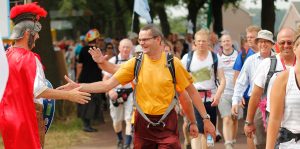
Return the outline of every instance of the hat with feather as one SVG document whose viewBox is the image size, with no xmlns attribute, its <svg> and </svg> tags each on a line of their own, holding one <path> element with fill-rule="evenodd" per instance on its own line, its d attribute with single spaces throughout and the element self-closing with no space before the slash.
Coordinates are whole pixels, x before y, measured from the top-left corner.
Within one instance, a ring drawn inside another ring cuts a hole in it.
<svg viewBox="0 0 300 149">
<path fill-rule="evenodd" d="M 10 19 L 13 21 L 14 25 L 11 36 L 10 37 L 11 39 L 16 40 L 24 37 L 24 32 L 27 30 L 31 31 L 31 35 L 34 36 L 34 34 L 40 31 L 41 29 L 41 24 L 39 23 L 39 19 L 42 17 L 46 17 L 47 13 L 47 12 L 44 8 L 40 7 L 37 3 L 30 3 L 22 5 L 17 5 L 12 8 L 10 12 Z"/>
</svg>

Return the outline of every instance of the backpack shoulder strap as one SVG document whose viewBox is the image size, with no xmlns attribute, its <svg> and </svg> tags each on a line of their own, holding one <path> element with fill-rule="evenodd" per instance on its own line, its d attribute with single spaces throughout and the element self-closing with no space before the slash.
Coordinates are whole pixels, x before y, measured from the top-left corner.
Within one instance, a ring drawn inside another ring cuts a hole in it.
<svg viewBox="0 0 300 149">
<path fill-rule="evenodd" d="M 174 62 L 174 55 L 172 53 L 168 52 L 167 54 L 166 52 L 167 65 L 170 72 L 172 76 L 173 82 L 175 85 L 176 83 L 175 69 Z"/>
<path fill-rule="evenodd" d="M 135 82 L 136 84 L 138 80 L 138 76 L 141 66 L 141 65 L 143 58 L 143 53 L 138 53 L 140 54 L 136 56 L 136 59 L 134 67 L 134 72 Z"/>
<path fill-rule="evenodd" d="M 115 58 L 115 64 L 118 64 L 119 60 L 119 59 L 118 55 L 115 56 L 116 60 Z"/>
<path fill-rule="evenodd" d="M 270 68 L 268 72 L 266 81 L 264 89 L 264 95 L 268 94 L 267 93 L 269 82 L 271 78 L 274 74 L 275 72 L 276 74 L 275 68 L 276 70 L 277 60 L 276 56 L 272 56 L 270 57 L 271 63 L 270 61 L 271 65 L 270 63 Z"/>
<path fill-rule="evenodd" d="M 194 50 L 193 52 L 192 50 L 188 52 L 187 61 L 186 65 L 186 69 L 188 72 L 192 72 L 190 70 L 190 66 L 191 64 L 194 52 Z"/>
<path fill-rule="evenodd" d="M 218 59 L 217 54 L 216 54 L 213 52 L 211 52 L 213 61 L 213 67 L 214 71 L 215 81 L 216 86 L 220 85 L 219 84 L 219 80 L 217 79 L 218 77 L 217 73 L 218 65 Z"/>
</svg>

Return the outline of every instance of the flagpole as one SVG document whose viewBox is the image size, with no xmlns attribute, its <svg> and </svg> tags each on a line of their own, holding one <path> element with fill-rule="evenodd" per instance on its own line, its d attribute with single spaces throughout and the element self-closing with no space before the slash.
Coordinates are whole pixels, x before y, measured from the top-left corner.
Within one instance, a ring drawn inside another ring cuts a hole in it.
<svg viewBox="0 0 300 149">
<path fill-rule="evenodd" d="M 131 32 L 133 32 L 133 28 L 134 18 L 134 11 L 133 9 L 132 19 L 131 28 Z"/>
</svg>

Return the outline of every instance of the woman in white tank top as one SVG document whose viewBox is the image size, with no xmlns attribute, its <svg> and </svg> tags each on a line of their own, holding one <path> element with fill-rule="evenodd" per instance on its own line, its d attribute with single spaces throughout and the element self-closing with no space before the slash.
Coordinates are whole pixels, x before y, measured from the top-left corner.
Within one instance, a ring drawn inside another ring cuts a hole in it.
<svg viewBox="0 0 300 149">
<path fill-rule="evenodd" d="M 269 123 L 267 131 L 267 144 L 266 148 L 269 149 L 279 148 L 280 149 L 300 149 L 300 115 L 299 117 L 300 111 L 300 51 L 300 45 L 299 47 L 300 42 L 299 35 L 296 39 L 294 43 L 294 52 L 296 56 L 297 62 L 296 60 L 296 65 L 289 70 L 283 72 L 279 74 L 274 83 L 271 91 L 270 116 Z"/>
</svg>

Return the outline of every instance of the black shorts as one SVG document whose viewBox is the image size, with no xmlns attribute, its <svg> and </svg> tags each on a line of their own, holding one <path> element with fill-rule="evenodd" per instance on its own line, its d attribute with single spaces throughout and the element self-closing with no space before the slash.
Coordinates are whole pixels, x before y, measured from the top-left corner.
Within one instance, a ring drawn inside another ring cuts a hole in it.
<svg viewBox="0 0 300 149">
<path fill-rule="evenodd" d="M 203 103 L 207 112 L 210 116 L 210 120 L 214 125 L 216 127 L 217 111 L 217 106 L 213 107 L 211 106 L 212 102 L 207 102 Z M 197 121 L 197 125 L 199 130 L 199 133 L 202 133 L 203 135 L 204 131 L 204 127 L 203 120 L 198 110 L 194 107 L 195 116 Z"/>
</svg>

